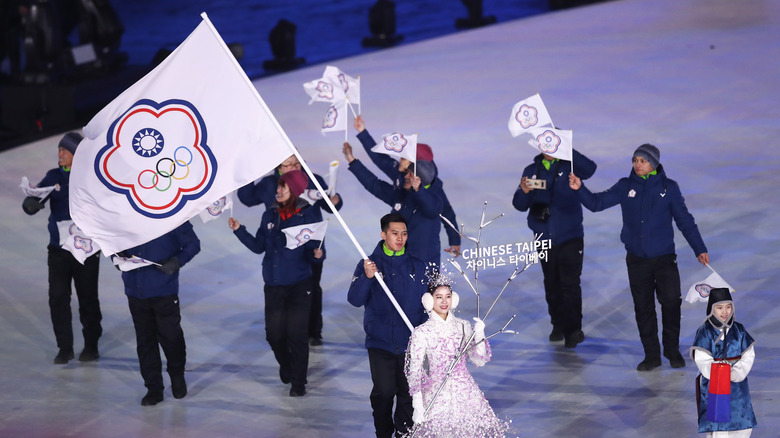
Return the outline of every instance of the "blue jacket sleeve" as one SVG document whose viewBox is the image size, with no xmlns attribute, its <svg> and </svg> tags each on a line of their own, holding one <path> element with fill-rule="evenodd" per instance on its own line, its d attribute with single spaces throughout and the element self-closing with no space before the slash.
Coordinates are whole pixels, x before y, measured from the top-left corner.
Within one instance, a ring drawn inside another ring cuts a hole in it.
<svg viewBox="0 0 780 438">
<path fill-rule="evenodd" d="M 355 307 L 359 307 L 363 306 L 367 303 L 370 293 L 371 283 L 376 280 L 366 277 L 363 265 L 363 260 L 359 261 L 353 274 L 353 278 L 348 291 L 347 298 L 348 302 Z"/>
<path fill-rule="evenodd" d="M 441 191 L 442 207 L 442 211 L 441 215 L 449 221 L 453 226 L 458 227 L 456 216 L 454 210 L 449 201 L 444 191 Z M 442 223 L 448 238 L 449 246 L 457 246 L 461 245 L 461 237 L 459 232 L 451 227 L 442 219 Z"/>
<path fill-rule="evenodd" d="M 334 214 L 327 202 L 323 199 L 319 199 L 314 203 L 314 207 L 318 208 L 329 213 Z M 316 178 L 322 188 L 326 191 L 328 190 L 328 187 L 324 180 L 321 176 L 315 174 L 315 178 Z M 340 210 L 343 205 L 343 198 L 337 193 L 339 197 L 339 202 L 334 205 L 337 211 Z"/>
<path fill-rule="evenodd" d="M 398 161 L 386 154 L 382 154 L 370 150 L 377 144 L 369 133 L 367 129 L 365 129 L 357 135 L 357 137 L 363 146 L 371 161 L 384 173 L 392 180 L 395 180 L 398 175 Z"/>
<path fill-rule="evenodd" d="M 512 204 L 516 210 L 523 212 L 528 210 L 530 206 L 532 198 L 531 192 L 527 194 L 522 191 L 519 184 L 515 192 L 513 197 Z M 522 177 L 528 177 L 530 178 L 533 174 L 535 167 L 534 163 L 526 167 L 523 172 Z"/>
<path fill-rule="evenodd" d="M 578 177 L 583 180 L 590 178 L 595 172 L 597 168 L 597 164 L 584 155 L 580 153 L 576 150 L 573 150 L 573 166 L 574 174 Z"/>
<path fill-rule="evenodd" d="M 252 236 L 247 230 L 245 226 L 241 225 L 238 229 L 233 232 L 236 237 L 252 252 L 258 254 L 262 254 L 265 250 L 265 237 L 262 232 L 262 225 L 258 230 L 256 236 Z"/>
<path fill-rule="evenodd" d="M 624 180 L 620 180 L 606 191 L 598 193 L 592 193 L 583 183 L 579 190 L 577 191 L 580 202 L 589 210 L 593 212 L 599 212 L 616 205 L 620 203 L 625 192 L 625 185 Z"/>
<path fill-rule="evenodd" d="M 178 227 L 175 231 L 175 237 L 181 249 L 176 256 L 181 267 L 193 259 L 195 255 L 199 253 L 201 248 L 200 241 L 195 232 L 192 224 L 188 221 Z"/>
<path fill-rule="evenodd" d="M 442 199 L 431 191 L 422 187 L 418 191 L 410 190 L 409 198 L 425 217 L 439 219 L 439 215 L 442 213 L 443 203 Z"/>
<path fill-rule="evenodd" d="M 349 170 L 353 173 L 364 188 L 383 202 L 391 206 L 393 205 L 394 199 L 394 189 L 392 185 L 384 181 L 380 180 L 372 173 L 357 159 L 354 159 L 349 165 Z"/>
<path fill-rule="evenodd" d="M 667 190 L 672 195 L 671 212 L 677 226 L 693 250 L 695 255 L 697 256 L 703 253 L 708 252 L 700 233 L 697 225 L 693 216 L 688 210 L 683 197 L 677 184 L 670 181 Z"/>
<path fill-rule="evenodd" d="M 268 209 L 275 199 L 276 189 L 278 183 L 276 179 L 273 175 L 263 177 L 260 181 L 250 183 L 242 187 L 237 190 L 237 196 L 240 202 L 249 207 L 264 204 L 265 204 Z M 277 172 L 275 169 L 273 172 Z"/>
</svg>

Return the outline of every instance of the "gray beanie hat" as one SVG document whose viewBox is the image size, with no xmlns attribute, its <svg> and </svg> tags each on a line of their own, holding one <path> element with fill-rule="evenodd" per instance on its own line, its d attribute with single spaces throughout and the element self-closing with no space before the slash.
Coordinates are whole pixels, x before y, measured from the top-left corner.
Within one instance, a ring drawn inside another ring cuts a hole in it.
<svg viewBox="0 0 780 438">
<path fill-rule="evenodd" d="M 422 185 L 425 186 L 431 184 L 435 177 L 437 172 L 435 164 L 431 161 L 421 160 L 417 160 L 415 167 L 416 174 L 421 180 Z"/>
<path fill-rule="evenodd" d="M 660 163 L 660 152 L 658 148 L 652 144 L 646 143 L 637 148 L 633 154 L 632 159 L 637 157 L 641 157 L 648 161 L 654 170 L 657 169 Z"/>
<path fill-rule="evenodd" d="M 58 148 L 61 147 L 67 150 L 72 154 L 75 154 L 77 147 L 84 137 L 80 134 L 76 132 L 69 132 L 61 139 L 58 145 Z"/>
</svg>

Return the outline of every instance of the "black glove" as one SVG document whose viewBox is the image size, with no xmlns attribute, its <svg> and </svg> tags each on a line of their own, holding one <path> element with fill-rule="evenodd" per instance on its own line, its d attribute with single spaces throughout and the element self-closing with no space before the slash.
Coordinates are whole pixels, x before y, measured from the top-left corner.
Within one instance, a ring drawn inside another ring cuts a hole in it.
<svg viewBox="0 0 780 438">
<path fill-rule="evenodd" d="M 40 210 L 44 208 L 44 204 L 40 203 L 41 198 L 29 196 L 25 198 L 22 205 L 24 212 L 29 215 L 33 215 Z"/>
<path fill-rule="evenodd" d="M 180 267 L 180 264 L 177 257 L 173 256 L 167 260 L 162 263 L 161 266 L 157 266 L 161 271 L 168 275 L 172 275 L 179 271 Z"/>
</svg>

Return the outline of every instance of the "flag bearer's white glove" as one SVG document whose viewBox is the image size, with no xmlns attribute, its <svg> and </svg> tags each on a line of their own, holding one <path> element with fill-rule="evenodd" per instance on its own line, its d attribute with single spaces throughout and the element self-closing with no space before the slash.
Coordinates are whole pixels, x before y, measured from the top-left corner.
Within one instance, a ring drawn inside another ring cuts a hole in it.
<svg viewBox="0 0 780 438">
<path fill-rule="evenodd" d="M 412 419 L 415 424 L 421 423 L 424 419 L 425 407 L 423 402 L 422 393 L 418 392 L 419 393 L 414 394 L 412 398 L 413 411 L 413 415 Z"/>
</svg>

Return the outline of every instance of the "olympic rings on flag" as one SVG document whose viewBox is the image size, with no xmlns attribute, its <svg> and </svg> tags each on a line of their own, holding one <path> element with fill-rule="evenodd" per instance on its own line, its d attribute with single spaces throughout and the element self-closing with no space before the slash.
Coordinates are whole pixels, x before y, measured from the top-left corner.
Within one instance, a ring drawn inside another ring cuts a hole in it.
<svg viewBox="0 0 780 438">
<path fill-rule="evenodd" d="M 153 188 L 161 192 L 169 190 L 172 186 L 173 179 L 180 180 L 187 178 L 190 172 L 190 164 L 192 163 L 194 156 L 193 152 L 185 146 L 180 146 L 174 150 L 174 158 L 165 157 L 158 160 L 154 170 L 147 169 L 140 172 L 137 179 L 140 187 L 148 190 Z M 146 173 L 151 173 L 151 184 L 144 184 L 141 179 Z M 168 186 L 164 188 L 159 187 L 159 182 L 164 179 L 168 179 Z M 182 176 L 177 176 L 177 171 L 182 168 L 186 169 Z M 186 154 L 190 156 L 185 160 Z"/>
</svg>

